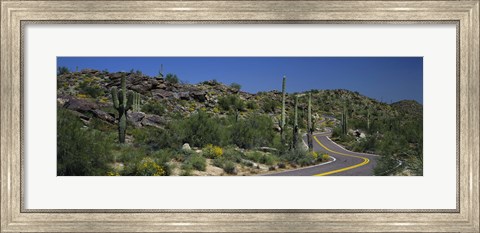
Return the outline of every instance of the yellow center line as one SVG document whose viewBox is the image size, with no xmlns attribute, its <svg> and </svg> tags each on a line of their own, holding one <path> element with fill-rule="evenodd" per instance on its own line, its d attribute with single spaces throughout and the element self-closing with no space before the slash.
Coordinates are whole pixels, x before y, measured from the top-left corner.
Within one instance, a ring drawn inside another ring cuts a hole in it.
<svg viewBox="0 0 480 233">
<path fill-rule="evenodd" d="M 330 152 L 346 156 L 358 158 L 363 159 L 363 160 L 361 163 L 347 167 L 318 174 L 313 175 L 316 176 L 324 176 L 333 174 L 349 170 L 359 167 L 363 166 L 369 163 L 369 159 L 364 157 L 353 155 L 351 155 L 335 151 L 332 150 L 328 148 L 319 141 L 316 136 L 313 136 L 313 137 L 318 144 L 326 150 Z"/>
</svg>

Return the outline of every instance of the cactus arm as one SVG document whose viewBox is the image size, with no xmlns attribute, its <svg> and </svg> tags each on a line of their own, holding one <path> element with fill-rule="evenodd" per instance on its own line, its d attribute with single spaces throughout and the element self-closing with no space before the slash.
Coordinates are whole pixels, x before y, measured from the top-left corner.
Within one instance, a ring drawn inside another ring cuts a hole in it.
<svg viewBox="0 0 480 233">
<path fill-rule="evenodd" d="M 122 77 L 121 80 L 121 84 L 122 94 L 123 100 L 126 100 L 127 98 L 126 88 L 126 84 L 125 77 Z M 126 106 L 126 101 L 123 101 L 123 105 L 125 109 Z"/>
<path fill-rule="evenodd" d="M 313 151 L 313 137 L 312 133 L 313 133 L 312 123 L 311 108 L 312 108 L 311 103 L 311 92 L 309 93 L 308 104 L 308 127 L 307 131 L 308 139 L 308 143 L 309 151 Z"/>
<path fill-rule="evenodd" d="M 312 125 L 311 107 L 311 93 L 309 93 L 308 104 L 308 131 L 311 131 Z"/>
<path fill-rule="evenodd" d="M 117 87 L 114 86 L 111 90 L 112 101 L 115 109 L 118 109 L 119 107 L 118 92 L 118 91 Z"/>
<path fill-rule="evenodd" d="M 125 105 L 125 110 L 128 110 L 132 108 L 133 104 L 134 97 L 134 93 L 132 91 L 128 91 L 127 98 L 126 107 Z"/>
</svg>

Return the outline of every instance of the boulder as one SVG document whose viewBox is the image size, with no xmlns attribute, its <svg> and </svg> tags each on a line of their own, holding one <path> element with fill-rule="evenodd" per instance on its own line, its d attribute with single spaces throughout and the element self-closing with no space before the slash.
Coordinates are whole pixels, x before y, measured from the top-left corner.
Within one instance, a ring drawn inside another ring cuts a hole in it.
<svg viewBox="0 0 480 233">
<path fill-rule="evenodd" d="M 156 90 L 152 90 L 152 93 L 153 97 L 165 99 L 163 98 L 169 98 L 175 95 L 173 94 L 175 93 L 161 89 L 154 89 Z"/>
<path fill-rule="evenodd" d="M 146 115 L 145 113 L 141 112 L 134 112 L 128 111 L 127 114 L 127 120 L 131 123 L 136 127 L 140 127 L 142 126 L 142 122 Z"/>
<path fill-rule="evenodd" d="M 166 89 L 167 86 L 163 83 L 158 83 L 160 84 L 157 84 L 155 88 L 162 89 Z"/>
<path fill-rule="evenodd" d="M 204 91 L 193 91 L 191 92 L 190 93 L 191 97 L 199 102 L 205 102 L 207 98 L 206 97 L 206 92 Z"/>
<path fill-rule="evenodd" d="M 142 119 L 141 124 L 144 126 L 151 126 L 159 128 L 163 125 L 166 125 L 167 123 L 166 119 L 157 115 L 150 114 L 146 114 L 144 118 Z"/>
<path fill-rule="evenodd" d="M 125 73 L 118 72 L 116 73 L 111 74 L 111 79 L 120 79 L 124 74 Z"/>
<path fill-rule="evenodd" d="M 184 100 L 190 100 L 190 92 L 179 92 L 178 94 L 178 98 Z"/>
<path fill-rule="evenodd" d="M 79 99 L 71 97 L 65 102 L 66 103 L 62 106 L 70 110 L 77 111 L 83 113 L 91 111 L 95 109 L 98 109 L 99 105 L 94 102 L 89 101 L 85 99 Z"/>
<path fill-rule="evenodd" d="M 184 143 L 182 146 L 182 150 L 185 151 L 191 151 L 192 150 L 189 144 L 188 143 Z"/>
<path fill-rule="evenodd" d="M 99 118 L 100 119 L 109 123 L 115 123 L 115 118 L 108 113 L 98 109 L 95 109 L 91 111 L 95 117 Z"/>
<path fill-rule="evenodd" d="M 138 84 L 130 86 L 130 89 L 136 92 L 143 94 L 145 94 L 152 89 L 152 85 L 148 82 L 142 82 Z"/>
</svg>

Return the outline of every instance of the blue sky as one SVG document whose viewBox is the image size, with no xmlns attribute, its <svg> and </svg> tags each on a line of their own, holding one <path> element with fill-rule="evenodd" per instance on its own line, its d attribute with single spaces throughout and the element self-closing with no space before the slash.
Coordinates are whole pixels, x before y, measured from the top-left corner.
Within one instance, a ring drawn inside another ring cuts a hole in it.
<svg viewBox="0 0 480 233">
<path fill-rule="evenodd" d="M 314 89 L 348 89 L 376 99 L 388 103 L 406 99 L 413 99 L 423 104 L 423 57 L 417 57 L 57 57 L 57 66 L 65 66 L 74 72 L 77 66 L 79 70 L 87 68 L 101 70 L 107 70 L 111 72 L 137 70 L 151 76 L 156 76 L 160 69 L 160 65 L 163 64 L 164 73 L 172 73 L 177 75 L 182 81 L 194 84 L 202 81 L 215 79 L 223 83 L 229 84 L 233 82 L 241 84 L 243 91 L 254 93 L 260 91 L 281 90 L 282 76 L 287 76 L 287 93 L 298 92 Z"/>
</svg>

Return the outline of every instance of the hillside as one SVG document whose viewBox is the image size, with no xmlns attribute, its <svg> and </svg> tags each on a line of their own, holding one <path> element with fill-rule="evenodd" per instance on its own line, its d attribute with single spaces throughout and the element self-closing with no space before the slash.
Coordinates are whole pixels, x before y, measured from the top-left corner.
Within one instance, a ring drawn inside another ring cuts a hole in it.
<svg viewBox="0 0 480 233">
<path fill-rule="evenodd" d="M 110 174 L 132 175 L 138 172 L 138 164 L 148 164 L 150 158 L 160 160 L 165 174 L 203 175 L 222 174 L 254 174 L 322 162 L 316 154 L 312 158 L 297 152 L 290 152 L 292 133 L 287 134 L 287 144 L 282 144 L 279 139 L 282 92 L 275 90 L 266 92 L 250 93 L 242 91 L 240 86 L 233 84 L 228 85 L 211 80 L 195 84 L 183 83 L 171 75 L 166 77 L 150 77 L 138 72 L 122 72 L 110 73 L 106 71 L 83 70 L 79 72 L 65 72 L 57 76 L 57 99 L 59 115 L 70 119 L 80 119 L 84 128 L 110 144 L 113 153 L 108 155 L 114 162 L 102 161 L 107 164 L 101 172 L 108 170 Z M 315 129 L 320 130 L 329 127 L 334 129 L 334 139 L 355 151 L 396 154 L 395 150 L 390 152 L 378 143 L 399 135 L 391 135 L 392 130 L 396 130 L 410 143 L 418 143 L 418 138 L 412 139 L 396 126 L 414 124 L 416 136 L 421 125 L 415 121 L 422 118 L 422 106 L 411 101 L 402 101 L 389 105 L 348 90 L 312 90 L 312 116 Z M 126 89 L 138 93 L 139 101 L 136 111 L 127 111 L 126 147 L 115 145 L 118 117 L 118 111 L 114 108 L 111 96 L 111 88 L 121 86 L 121 77 L 125 77 Z M 307 116 L 307 98 L 299 98 L 299 132 L 306 132 Z M 287 127 L 286 132 L 290 132 L 293 124 L 294 95 L 306 93 L 293 93 L 286 96 Z M 213 153 L 198 168 L 195 160 L 202 160 L 194 151 L 222 150 L 222 154 L 231 154 L 220 158 Z M 346 114 L 348 131 L 345 135 L 340 135 L 340 120 Z M 362 133 L 367 136 L 360 138 L 352 134 L 354 130 Z M 67 122 L 59 122 L 59 126 L 65 123 L 65 127 L 80 127 Z M 337 120 L 324 120 L 324 116 L 334 116 Z M 406 124 L 399 116 L 409 116 Z M 395 155 L 388 163 L 400 159 Z M 388 171 L 393 164 L 389 164 L 383 171 Z M 373 139 L 378 145 L 370 145 Z M 406 167 L 407 173 L 413 169 Z M 414 144 L 413 149 L 419 149 Z M 399 173 L 394 171 L 387 174 Z"/>
</svg>

